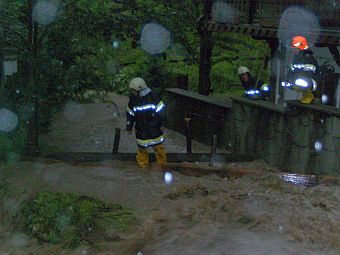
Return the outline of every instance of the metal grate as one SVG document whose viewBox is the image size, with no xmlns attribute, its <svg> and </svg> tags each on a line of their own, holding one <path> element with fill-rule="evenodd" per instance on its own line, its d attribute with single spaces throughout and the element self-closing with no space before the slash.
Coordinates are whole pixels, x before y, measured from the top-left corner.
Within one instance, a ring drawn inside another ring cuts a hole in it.
<svg viewBox="0 0 340 255">
<path fill-rule="evenodd" d="M 264 26 L 271 27 L 277 26 L 281 15 L 286 8 L 290 6 L 300 6 L 315 13 L 320 19 L 321 26 L 329 27 L 336 27 L 339 23 L 338 18 L 340 14 L 340 5 L 339 1 L 335 0 L 323 0 L 319 1 L 315 0 L 275 0 L 271 1 L 267 0 L 257 0 L 256 3 L 255 18 L 255 22 L 260 23 Z M 233 0 L 229 0 L 225 2 L 227 2 L 233 9 L 238 11 L 241 22 L 247 22 L 248 19 L 250 3 L 253 0 L 245 0 L 237 1 Z"/>
</svg>

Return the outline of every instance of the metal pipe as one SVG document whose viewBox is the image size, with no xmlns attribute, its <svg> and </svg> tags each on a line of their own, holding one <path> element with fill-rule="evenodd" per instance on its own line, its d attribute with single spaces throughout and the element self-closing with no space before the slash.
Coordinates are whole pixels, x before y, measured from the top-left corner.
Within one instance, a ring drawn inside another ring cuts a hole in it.
<svg viewBox="0 0 340 255">
<path fill-rule="evenodd" d="M 213 158 L 216 153 L 217 147 L 217 137 L 218 137 L 217 135 L 213 135 L 213 139 L 211 149 L 211 153 L 210 157 L 209 166 L 212 166 L 213 164 Z"/>
<path fill-rule="evenodd" d="M 186 123 L 186 137 L 187 149 L 187 153 L 188 155 L 192 154 L 192 147 L 191 130 L 191 118 L 186 118 L 184 119 Z"/>
<path fill-rule="evenodd" d="M 275 99 L 275 104 L 277 105 L 279 103 L 280 93 L 279 94 L 280 88 L 280 73 L 281 63 L 279 58 L 277 58 L 276 78 L 276 82 Z"/>
</svg>

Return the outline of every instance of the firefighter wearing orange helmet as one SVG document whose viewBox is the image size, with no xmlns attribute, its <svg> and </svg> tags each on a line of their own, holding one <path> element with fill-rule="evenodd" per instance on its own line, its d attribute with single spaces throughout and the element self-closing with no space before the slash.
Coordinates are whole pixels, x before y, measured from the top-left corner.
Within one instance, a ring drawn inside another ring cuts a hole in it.
<svg viewBox="0 0 340 255">
<path fill-rule="evenodd" d="M 299 99 L 300 103 L 309 104 L 313 102 L 314 96 L 312 91 L 315 91 L 317 88 L 317 82 L 318 64 L 316 60 L 313 55 L 313 53 L 310 49 L 306 38 L 302 36 L 295 36 L 291 42 L 291 47 L 299 50 L 298 54 L 294 56 L 293 60 L 290 66 L 289 75 L 289 82 L 283 82 L 282 86 L 290 88 L 302 94 L 302 95 Z"/>
</svg>

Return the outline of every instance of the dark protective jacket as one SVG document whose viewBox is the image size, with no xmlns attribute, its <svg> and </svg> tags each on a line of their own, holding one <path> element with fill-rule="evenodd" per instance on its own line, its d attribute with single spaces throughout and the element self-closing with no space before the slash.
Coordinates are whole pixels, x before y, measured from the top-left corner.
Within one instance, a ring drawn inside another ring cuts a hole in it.
<svg viewBox="0 0 340 255">
<path fill-rule="evenodd" d="M 317 84 L 318 80 L 318 68 L 319 70 L 318 64 L 316 60 L 313 55 L 313 52 L 309 49 L 308 49 L 300 51 L 296 56 L 294 56 L 292 63 L 290 67 L 289 76 L 289 80 L 293 85 L 295 81 L 295 80 L 299 78 L 308 78 L 313 80 L 313 83 Z"/>
<path fill-rule="evenodd" d="M 159 96 L 155 93 L 149 88 L 147 88 L 139 92 L 139 95 L 135 96 L 130 96 L 126 114 L 127 118 L 127 130 L 131 131 L 133 127 L 135 127 L 136 133 L 136 137 L 138 146 L 146 148 L 147 147 L 158 145 L 164 141 L 164 137 L 163 133 L 161 129 L 165 124 L 166 119 L 165 110 L 165 105 Z"/>
<path fill-rule="evenodd" d="M 260 79 L 257 84 L 256 86 L 256 82 L 257 80 L 249 74 L 249 80 L 246 82 L 241 80 L 241 84 L 242 86 L 245 90 L 245 91 L 257 89 L 260 89 L 263 84 L 263 83 Z"/>
</svg>

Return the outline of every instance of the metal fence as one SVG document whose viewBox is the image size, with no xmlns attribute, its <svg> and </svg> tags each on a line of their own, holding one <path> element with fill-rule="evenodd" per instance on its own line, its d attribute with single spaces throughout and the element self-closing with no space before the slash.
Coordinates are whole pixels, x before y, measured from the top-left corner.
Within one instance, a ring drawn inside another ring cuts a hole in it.
<svg viewBox="0 0 340 255">
<path fill-rule="evenodd" d="M 254 18 L 253 22 L 259 23 L 263 26 L 273 27 L 277 26 L 281 15 L 286 8 L 290 6 L 300 6 L 315 13 L 319 18 L 321 25 L 327 27 L 335 27 L 339 26 L 340 2 L 336 0 L 291 0 L 243 0 L 239 1 L 233 0 L 227 0 L 226 2 L 231 6 L 233 10 L 237 11 L 240 18 L 240 22 L 243 23 L 249 21 L 249 16 L 253 11 Z M 249 9 L 253 6 L 257 6 L 253 10 Z M 218 0 L 214 2 L 221 1 Z"/>
</svg>

